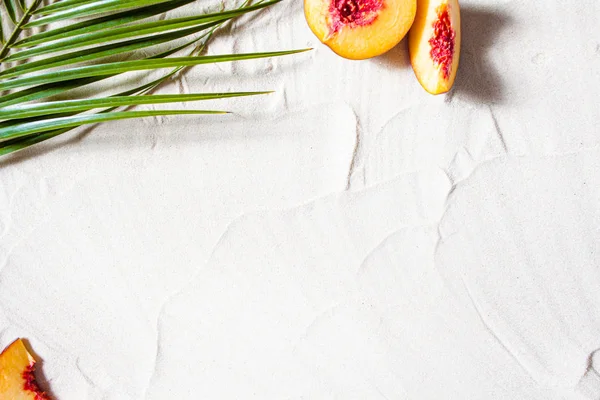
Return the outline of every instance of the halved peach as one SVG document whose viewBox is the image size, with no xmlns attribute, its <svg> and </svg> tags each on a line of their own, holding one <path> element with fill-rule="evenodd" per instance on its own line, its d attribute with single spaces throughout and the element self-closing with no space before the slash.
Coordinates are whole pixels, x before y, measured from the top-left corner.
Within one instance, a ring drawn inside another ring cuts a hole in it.
<svg viewBox="0 0 600 400">
<path fill-rule="evenodd" d="M 0 354 L 0 399 L 21 400 L 49 400 L 49 398 L 44 392 L 40 390 L 34 375 L 36 361 L 27 350 L 21 339 L 17 339 Z"/>
<path fill-rule="evenodd" d="M 337 54 L 348 59 L 366 59 L 385 53 L 399 43 L 409 30 L 415 17 L 416 9 L 416 0 L 304 0 L 305 17 L 310 28 L 320 41 L 328 46 Z"/>
<path fill-rule="evenodd" d="M 438 94 L 448 92 L 454 83 L 459 62 L 461 38 L 460 27 L 460 10 L 458 0 L 418 0 L 416 17 L 414 23 L 409 32 L 409 50 L 412 67 L 418 80 L 425 90 L 432 94 Z"/>
</svg>

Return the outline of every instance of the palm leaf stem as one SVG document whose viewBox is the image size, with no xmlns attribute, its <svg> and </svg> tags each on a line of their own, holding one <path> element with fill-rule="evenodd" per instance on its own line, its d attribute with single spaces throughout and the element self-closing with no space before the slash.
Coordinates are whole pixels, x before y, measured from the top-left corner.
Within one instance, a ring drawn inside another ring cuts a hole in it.
<svg viewBox="0 0 600 400">
<path fill-rule="evenodd" d="M 41 1 L 42 0 L 34 0 L 34 1 L 29 8 L 25 9 L 21 18 L 17 23 L 14 28 L 10 35 L 4 43 L 0 51 L 0 63 L 4 59 L 10 47 L 17 39 L 21 33 L 25 24 L 27 24 L 32 15 L 32 11 L 33 11 L 37 8 Z"/>
</svg>

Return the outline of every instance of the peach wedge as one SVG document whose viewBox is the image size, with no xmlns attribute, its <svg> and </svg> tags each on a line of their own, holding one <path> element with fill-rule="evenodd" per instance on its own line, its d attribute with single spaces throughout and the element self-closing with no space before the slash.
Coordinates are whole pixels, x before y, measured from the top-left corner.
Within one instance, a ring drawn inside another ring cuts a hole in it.
<svg viewBox="0 0 600 400">
<path fill-rule="evenodd" d="M 358 60 L 370 58 L 383 54 L 399 43 L 410 29 L 416 14 L 416 0 L 304 0 L 305 17 L 310 28 L 320 41 L 328 46 L 336 53 L 345 58 Z"/>
<path fill-rule="evenodd" d="M 21 340 L 17 339 L 0 354 L 0 399 L 21 400 L 49 400 L 49 397 L 43 392 L 39 388 L 34 375 L 35 365 L 35 361 Z"/>
<path fill-rule="evenodd" d="M 432 94 L 441 94 L 450 90 L 454 82 L 459 63 L 461 39 L 460 22 L 460 12 L 458 0 L 418 0 L 415 20 L 409 32 L 409 48 L 411 64 L 418 80 L 425 90 Z"/>
</svg>

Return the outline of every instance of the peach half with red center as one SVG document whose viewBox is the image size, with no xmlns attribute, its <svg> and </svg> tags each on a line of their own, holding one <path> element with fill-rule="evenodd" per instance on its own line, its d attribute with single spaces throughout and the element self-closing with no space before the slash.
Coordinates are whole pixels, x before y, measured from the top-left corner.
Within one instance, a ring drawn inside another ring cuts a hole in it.
<svg viewBox="0 0 600 400">
<path fill-rule="evenodd" d="M 461 38 L 460 29 L 460 8 L 457 0 L 418 0 L 416 17 L 414 23 L 409 32 L 409 49 L 411 64 L 418 80 L 425 90 L 433 94 L 438 94 L 448 92 L 454 83 L 459 62 Z"/>
<path fill-rule="evenodd" d="M 411 27 L 416 13 L 416 0 L 304 0 L 305 17 L 310 28 L 320 41 L 328 46 L 336 53 L 345 58 L 358 60 L 370 58 L 383 54 L 399 43 Z"/>
<path fill-rule="evenodd" d="M 34 374 L 36 361 L 27 350 L 22 340 L 17 339 L 0 354 L 0 399 L 21 400 L 49 400 L 50 398 L 39 388 Z"/>
</svg>

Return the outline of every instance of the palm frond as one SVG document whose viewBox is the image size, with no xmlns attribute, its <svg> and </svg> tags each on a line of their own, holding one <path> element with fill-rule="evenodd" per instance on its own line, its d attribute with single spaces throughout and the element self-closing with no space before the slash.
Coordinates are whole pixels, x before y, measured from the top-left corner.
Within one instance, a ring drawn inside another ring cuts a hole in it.
<svg viewBox="0 0 600 400">
<path fill-rule="evenodd" d="M 127 72 L 183 66 L 192 66 L 211 63 L 217 63 L 280 56 L 293 54 L 305 51 L 306 50 L 293 50 L 289 51 L 258 53 L 236 54 L 170 58 L 147 60 L 142 60 L 124 61 L 65 69 L 58 71 L 48 72 L 32 76 L 21 77 L 0 82 L 0 90 L 12 89 L 16 88 L 42 84 L 61 82 L 76 79 L 100 76 L 121 74 Z"/>
<path fill-rule="evenodd" d="M 226 114 L 226 111 L 203 110 L 170 110 L 156 111 L 131 111 L 90 114 L 86 114 L 46 119 L 36 121 L 26 122 L 0 128 L 0 139 L 4 140 L 17 138 L 56 129 L 72 127 L 109 121 L 146 117 L 176 115 L 220 114 Z"/>
<path fill-rule="evenodd" d="M 52 28 L 42 32 L 28 36 L 14 43 L 12 47 L 26 47 L 54 40 L 67 38 L 86 33 L 90 33 L 111 28 L 117 26 L 121 26 L 143 19 L 149 18 L 173 10 L 191 3 L 197 0 L 171 0 L 171 1 L 107 16 L 91 19 L 57 28 Z M 63 2 L 52 3 L 59 4 Z"/>
<path fill-rule="evenodd" d="M 35 18 L 24 26 L 28 28 L 47 25 L 51 23 L 78 18 L 93 16 L 94 15 L 145 6 L 166 2 L 168 0 L 99 0 L 73 7 L 68 7 L 46 16 L 39 18 Z"/>
<path fill-rule="evenodd" d="M 116 75 L 105 75 L 91 78 L 78 79 L 65 82 L 41 85 L 8 94 L 0 97 L 0 107 L 3 107 L 26 102 L 42 99 L 49 97 L 58 95 L 67 91 L 95 83 Z M 199 42 L 204 38 L 209 38 L 212 32 L 208 32 L 207 34 L 191 40 L 168 50 L 147 58 L 148 59 L 154 59 L 168 57 Z M 189 54 L 193 55 L 194 51 Z"/>
<path fill-rule="evenodd" d="M 230 12 L 217 13 L 191 17 L 180 18 L 167 21 L 155 21 L 112 29 L 108 32 L 104 29 L 99 31 L 73 36 L 71 32 L 70 37 L 61 40 L 55 41 L 47 44 L 24 50 L 20 50 L 5 58 L 5 61 L 15 61 L 51 53 L 107 43 L 113 41 L 144 36 L 147 41 L 155 38 L 155 34 L 186 28 L 190 29 L 178 31 L 178 34 L 173 34 L 172 40 L 195 33 L 244 14 L 276 3 L 282 0 L 275 0 L 270 2 Z"/>
<path fill-rule="evenodd" d="M 65 128 L 53 130 L 35 135 L 8 140 L 0 141 L 0 156 L 6 155 L 26 148 L 30 146 L 53 138 L 70 131 L 77 127 L 68 127 L 70 128 Z M 131 89 L 118 93 L 113 97 L 120 96 L 142 96 L 152 90 L 184 68 L 185 67 L 177 67 L 166 74 L 155 80 Z M 119 107 L 112 107 L 101 111 L 98 113 L 107 113 L 115 110 Z M 190 55 L 192 55 L 204 47 L 200 46 L 191 50 Z"/>
<path fill-rule="evenodd" d="M 33 14 L 41 15 L 45 15 L 53 12 L 80 5 L 92 2 L 96 0 L 63 0 L 65 1 L 60 1 L 41 7 L 36 10 L 34 10 Z"/>
<path fill-rule="evenodd" d="M 44 6 L 41 0 L 3 0 L 5 11 L 0 14 L 0 91 L 5 91 L 0 97 L 0 157 L 60 135 L 83 125 L 135 118 L 226 113 L 213 110 L 119 110 L 119 108 L 143 105 L 202 101 L 265 94 L 269 91 L 250 92 L 200 93 L 150 96 L 149 92 L 185 68 L 202 64 L 238 61 L 295 54 L 305 50 L 296 50 L 214 55 L 199 55 L 216 29 L 234 18 L 272 6 L 282 0 L 259 1 L 253 4 L 248 1 L 240 6 L 215 12 L 194 13 L 187 17 L 155 19 L 165 13 L 183 7 L 191 7 L 195 0 L 58 0 Z M 130 72 L 171 68 L 169 72 L 152 81 L 107 97 L 73 97 L 68 94 L 73 90 Z M 154 55 L 139 59 L 137 49 L 161 49 Z M 173 56 L 187 48 L 193 48 L 186 56 Z M 8 35 L 1 28 L 2 23 L 12 29 Z M 34 33 L 31 28 L 44 26 L 43 32 Z M 51 99 L 60 93 L 65 100 Z M 15 65 L 13 61 L 26 61 Z"/>
<path fill-rule="evenodd" d="M 12 0 L 6 0 L 5 2 L 5 6 L 10 19 L 14 25 L 18 21 L 16 8 L 16 2 Z"/>
<path fill-rule="evenodd" d="M 230 92 L 228 93 L 203 93 L 174 95 L 132 96 L 116 96 L 78 100 L 55 101 L 42 103 L 21 105 L 7 107 L 0 109 L 0 119 L 9 120 L 24 118 L 29 118 L 47 115 L 87 111 L 100 108 L 141 105 L 196 101 L 258 95 L 270 93 L 271 92 Z"/>
</svg>

